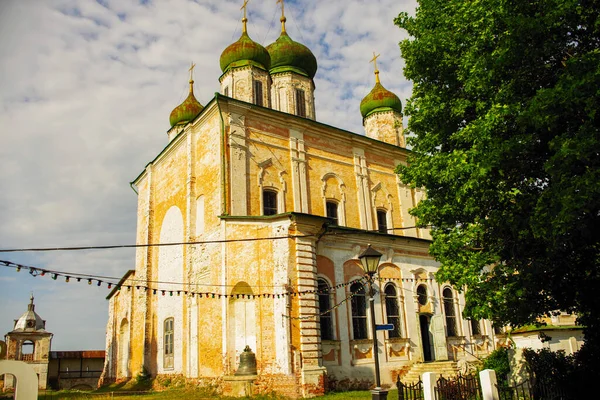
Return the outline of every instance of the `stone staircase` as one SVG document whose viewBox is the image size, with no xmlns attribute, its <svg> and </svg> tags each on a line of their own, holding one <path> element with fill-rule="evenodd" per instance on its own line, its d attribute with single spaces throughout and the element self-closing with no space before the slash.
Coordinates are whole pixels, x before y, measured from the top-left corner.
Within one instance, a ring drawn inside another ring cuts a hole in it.
<svg viewBox="0 0 600 400">
<path fill-rule="evenodd" d="M 459 372 L 456 361 L 440 361 L 436 362 L 418 363 L 413 364 L 407 374 L 400 378 L 404 384 L 418 382 L 419 379 L 422 378 L 422 374 L 426 372 L 434 372 L 446 378 L 457 376 Z"/>
</svg>

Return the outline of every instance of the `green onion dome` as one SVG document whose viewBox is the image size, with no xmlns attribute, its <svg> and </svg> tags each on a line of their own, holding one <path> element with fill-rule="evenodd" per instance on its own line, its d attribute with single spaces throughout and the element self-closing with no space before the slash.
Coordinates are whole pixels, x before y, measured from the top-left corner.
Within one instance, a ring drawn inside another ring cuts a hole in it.
<svg viewBox="0 0 600 400">
<path fill-rule="evenodd" d="M 195 118 L 204 108 L 200 103 L 195 97 L 193 91 L 193 85 L 194 81 L 190 79 L 190 89 L 188 97 L 178 106 L 171 112 L 170 117 L 170 123 L 171 127 L 179 124 L 183 124 L 188 122 Z"/>
<path fill-rule="evenodd" d="M 268 51 L 261 45 L 255 42 L 248 36 L 246 28 L 246 20 L 244 17 L 243 22 L 243 31 L 240 39 L 226 48 L 222 53 L 220 59 L 220 66 L 222 71 L 225 72 L 231 68 L 251 65 L 266 70 L 270 69 L 271 61 Z"/>
<path fill-rule="evenodd" d="M 376 71 L 376 83 L 374 87 L 366 97 L 360 102 L 360 111 L 364 119 L 369 115 L 375 112 L 392 110 L 402 113 L 402 104 L 398 96 L 383 87 L 379 80 L 378 71 Z"/>
<path fill-rule="evenodd" d="M 273 43 L 267 46 L 267 50 L 270 56 L 271 62 L 271 66 L 269 71 L 271 74 L 279 72 L 292 71 L 313 79 L 317 71 L 317 62 L 315 57 L 311 51 L 304 45 L 294 41 L 290 38 L 285 30 L 285 17 L 281 17 L 282 27 L 282 31 L 280 37 Z"/>
</svg>

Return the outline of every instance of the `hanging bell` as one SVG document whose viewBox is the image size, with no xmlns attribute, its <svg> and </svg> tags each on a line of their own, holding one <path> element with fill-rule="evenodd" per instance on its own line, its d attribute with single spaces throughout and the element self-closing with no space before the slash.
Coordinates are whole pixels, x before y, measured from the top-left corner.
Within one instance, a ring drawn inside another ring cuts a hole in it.
<svg viewBox="0 0 600 400">
<path fill-rule="evenodd" d="M 253 353 L 247 344 L 245 348 L 240 357 L 240 362 L 239 367 L 234 375 L 256 375 L 257 373 L 256 358 L 254 353 Z"/>
</svg>

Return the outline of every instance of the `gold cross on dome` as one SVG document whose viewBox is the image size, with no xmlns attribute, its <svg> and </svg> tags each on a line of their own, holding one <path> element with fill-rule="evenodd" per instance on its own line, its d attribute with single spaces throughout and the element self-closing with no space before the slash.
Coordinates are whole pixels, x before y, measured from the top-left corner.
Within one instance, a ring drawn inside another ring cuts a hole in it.
<svg viewBox="0 0 600 400">
<path fill-rule="evenodd" d="M 373 54 L 373 58 L 369 61 L 374 63 L 374 67 L 375 71 L 378 71 L 377 66 L 377 58 L 380 57 L 380 54 L 375 55 L 377 54 L 374 51 Z"/>
<path fill-rule="evenodd" d="M 191 65 L 189 69 L 190 75 L 190 81 L 194 80 L 193 79 L 193 71 L 196 65 L 195 63 L 191 62 Z"/>
<path fill-rule="evenodd" d="M 244 18 L 245 20 L 247 16 L 246 14 L 247 4 L 249 0 L 244 0 L 244 2 L 241 8 L 239 9 L 243 9 L 244 13 Z"/>
<path fill-rule="evenodd" d="M 374 63 L 374 73 L 376 77 L 376 82 L 379 83 L 379 71 L 377 67 L 377 58 L 381 55 L 379 54 L 375 55 L 377 54 L 374 52 L 373 53 L 373 58 L 369 61 Z"/>
<path fill-rule="evenodd" d="M 283 16 L 284 18 L 284 0 L 277 0 L 276 3 L 277 4 L 281 3 L 282 18 Z"/>
</svg>

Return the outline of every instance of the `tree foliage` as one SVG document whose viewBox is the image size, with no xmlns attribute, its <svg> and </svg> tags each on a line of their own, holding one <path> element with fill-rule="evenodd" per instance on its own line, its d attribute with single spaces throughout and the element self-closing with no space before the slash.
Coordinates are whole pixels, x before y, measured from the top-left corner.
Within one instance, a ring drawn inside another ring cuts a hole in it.
<svg viewBox="0 0 600 400">
<path fill-rule="evenodd" d="M 411 36 L 399 44 L 406 63 L 404 75 L 414 83 L 413 94 L 406 107 L 412 150 L 408 166 L 398 166 L 398 172 L 403 182 L 426 188 L 427 198 L 411 211 L 422 226 L 432 226 L 432 253 L 441 265 L 437 278 L 466 290 L 466 315 L 478 318 L 491 318 L 497 323 L 519 325 L 530 323 L 555 310 L 576 311 L 587 328 L 586 339 L 600 338 L 600 113 L 600 0 L 472 0 L 468 1 L 420 0 L 416 15 L 400 14 L 394 22 Z"/>
</svg>

